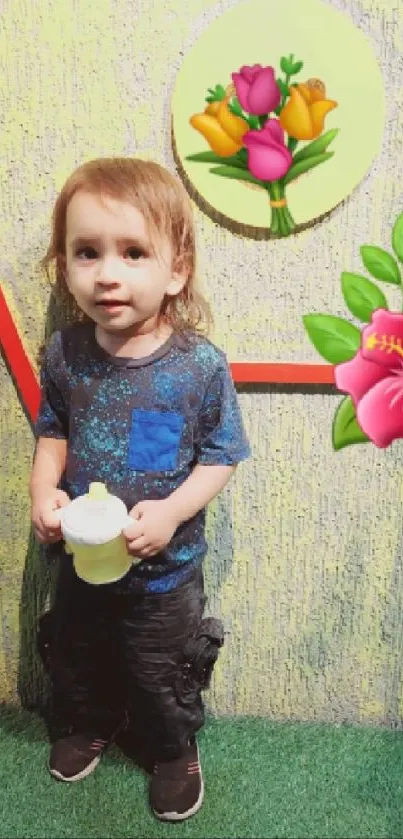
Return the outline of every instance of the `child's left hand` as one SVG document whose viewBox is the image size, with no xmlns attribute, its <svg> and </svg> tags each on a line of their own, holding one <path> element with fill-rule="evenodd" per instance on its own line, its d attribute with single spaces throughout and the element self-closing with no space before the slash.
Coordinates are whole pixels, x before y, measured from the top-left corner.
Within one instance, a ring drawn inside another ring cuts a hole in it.
<svg viewBox="0 0 403 839">
<path fill-rule="evenodd" d="M 142 559 L 152 557 L 168 545 L 180 523 L 172 510 L 172 505 L 167 503 L 167 500 L 150 500 L 140 502 L 131 509 L 129 514 L 133 519 L 133 525 L 129 526 L 122 532 L 126 539 L 129 554 Z"/>
</svg>

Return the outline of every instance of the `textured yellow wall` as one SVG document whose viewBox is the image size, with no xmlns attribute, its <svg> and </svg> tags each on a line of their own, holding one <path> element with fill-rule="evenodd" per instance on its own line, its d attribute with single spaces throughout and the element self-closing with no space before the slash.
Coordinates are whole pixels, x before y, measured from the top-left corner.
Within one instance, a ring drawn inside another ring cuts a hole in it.
<svg viewBox="0 0 403 839">
<path fill-rule="evenodd" d="M 211 611 L 223 615 L 229 635 L 208 701 L 219 713 L 253 713 L 277 717 L 397 724 L 402 712 L 403 579 L 402 560 L 402 443 L 382 452 L 365 446 L 333 453 L 329 436 L 337 396 L 245 388 L 240 398 L 254 453 L 212 508 L 209 523 L 211 549 L 206 567 Z M 28 352 L 33 358 L 44 335 L 49 289 L 34 267 L 46 245 L 51 204 L 64 179 L 77 164 L 98 155 L 137 154 L 155 159 L 174 169 L 169 137 L 170 100 L 181 59 L 210 21 L 234 4 L 227 0 L 216 5 L 205 0 L 188 0 L 186 15 L 182 0 L 109 0 L 81 0 L 59 3 L 54 0 L 3 0 L 0 27 L 0 277 Z M 321 225 L 287 241 L 255 242 L 237 237 L 219 227 L 195 208 L 202 275 L 207 293 L 215 301 L 216 339 L 232 360 L 320 361 L 304 333 L 300 315 L 315 310 L 345 315 L 339 284 L 340 271 L 359 269 L 359 246 L 367 241 L 388 247 L 391 224 L 401 210 L 403 93 L 401 70 L 403 0 L 331 0 L 331 5 L 345 11 L 371 39 L 382 69 L 387 93 L 387 116 L 382 154 L 354 195 Z M 41 672 L 33 652 L 33 626 L 48 592 L 48 567 L 29 542 L 29 511 L 26 487 L 33 448 L 32 434 L 3 361 L 0 365 L 0 701 L 32 703 L 42 690 Z"/>
</svg>

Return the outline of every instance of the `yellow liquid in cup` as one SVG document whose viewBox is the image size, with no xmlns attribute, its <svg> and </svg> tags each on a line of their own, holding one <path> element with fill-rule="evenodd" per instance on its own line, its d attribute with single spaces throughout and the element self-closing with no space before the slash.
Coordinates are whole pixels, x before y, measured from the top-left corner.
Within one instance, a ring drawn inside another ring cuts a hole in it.
<svg viewBox="0 0 403 839">
<path fill-rule="evenodd" d="M 129 570 L 133 562 L 133 557 L 127 553 L 125 537 L 121 535 L 105 544 L 95 545 L 72 544 L 66 541 L 66 550 L 73 555 L 73 561 L 76 573 L 84 581 L 95 585 L 115 582 L 123 577 Z"/>
</svg>

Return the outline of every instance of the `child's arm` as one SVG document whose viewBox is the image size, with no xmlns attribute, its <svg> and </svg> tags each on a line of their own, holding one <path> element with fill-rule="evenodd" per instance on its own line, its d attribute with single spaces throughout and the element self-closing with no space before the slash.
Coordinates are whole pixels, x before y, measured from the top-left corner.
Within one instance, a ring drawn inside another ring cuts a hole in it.
<svg viewBox="0 0 403 839">
<path fill-rule="evenodd" d="M 37 442 L 29 488 L 31 500 L 31 516 L 36 538 L 41 542 L 56 542 L 62 538 L 59 520 L 54 511 L 66 505 L 70 500 L 65 492 L 57 488 L 65 469 L 67 453 L 67 442 L 69 434 L 69 412 L 64 393 L 63 384 L 65 380 L 64 368 L 63 343 L 61 333 L 56 331 L 52 336 L 47 347 L 41 370 L 41 401 L 35 428 Z"/>
<path fill-rule="evenodd" d="M 167 498 L 162 500 L 152 500 L 140 502 L 129 512 L 135 520 L 132 525 L 124 531 L 127 541 L 128 550 L 136 556 L 144 558 L 153 556 L 165 547 L 170 541 L 176 530 L 181 523 L 191 518 L 211 501 L 225 486 L 236 469 L 236 465 L 227 465 L 217 464 L 211 465 L 197 464 L 188 479 Z"/>
<path fill-rule="evenodd" d="M 61 539 L 60 522 L 54 511 L 66 505 L 70 499 L 64 491 L 58 489 L 58 485 L 65 468 L 67 447 L 66 439 L 39 437 L 37 444 L 29 486 L 31 501 L 31 516 L 36 538 L 41 542 L 55 542 Z"/>
<path fill-rule="evenodd" d="M 50 437 L 39 437 L 36 447 L 34 461 L 30 481 L 30 489 L 31 497 L 44 489 L 53 489 L 57 488 L 64 470 L 66 461 L 67 445 L 67 440 Z"/>
<path fill-rule="evenodd" d="M 172 514 L 178 521 L 178 525 L 191 518 L 214 499 L 225 486 L 235 471 L 237 465 L 227 465 L 217 464 L 211 465 L 197 464 L 188 479 L 167 498 L 168 508 L 172 508 Z"/>
</svg>

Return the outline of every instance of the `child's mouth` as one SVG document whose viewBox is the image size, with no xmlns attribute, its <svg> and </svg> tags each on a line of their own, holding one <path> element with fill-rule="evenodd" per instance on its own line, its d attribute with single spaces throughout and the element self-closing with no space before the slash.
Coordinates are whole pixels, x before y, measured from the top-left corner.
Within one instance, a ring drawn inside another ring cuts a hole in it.
<svg viewBox="0 0 403 839">
<path fill-rule="evenodd" d="M 125 301 L 112 300 L 108 300 L 106 301 L 99 301 L 95 304 L 100 307 L 101 307 L 107 311 L 114 311 L 118 309 L 122 308 L 128 305 Z"/>
</svg>

